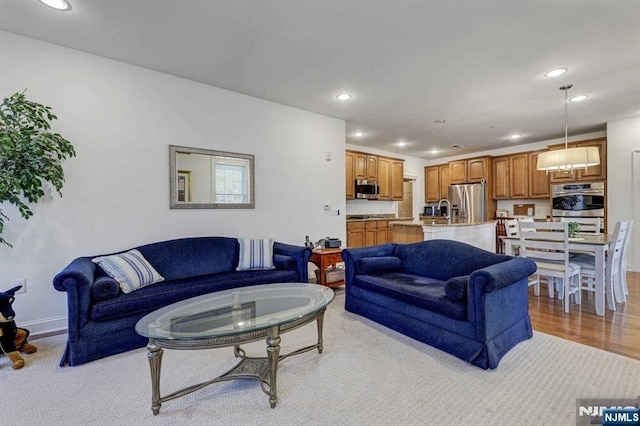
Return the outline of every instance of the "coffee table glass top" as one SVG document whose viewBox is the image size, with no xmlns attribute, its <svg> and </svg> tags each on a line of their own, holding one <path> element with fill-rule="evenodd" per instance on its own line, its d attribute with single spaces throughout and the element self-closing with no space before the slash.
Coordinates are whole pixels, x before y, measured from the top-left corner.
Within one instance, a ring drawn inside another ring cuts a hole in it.
<svg viewBox="0 0 640 426">
<path fill-rule="evenodd" d="M 314 284 L 296 283 L 282 283 L 280 284 L 267 284 L 230 289 L 188 299 L 166 306 L 147 315 L 138 321 L 135 328 L 137 333 L 148 338 L 182 340 L 207 339 L 250 332 L 268 328 L 290 322 L 322 310 L 334 299 L 334 293 L 330 288 Z"/>
</svg>

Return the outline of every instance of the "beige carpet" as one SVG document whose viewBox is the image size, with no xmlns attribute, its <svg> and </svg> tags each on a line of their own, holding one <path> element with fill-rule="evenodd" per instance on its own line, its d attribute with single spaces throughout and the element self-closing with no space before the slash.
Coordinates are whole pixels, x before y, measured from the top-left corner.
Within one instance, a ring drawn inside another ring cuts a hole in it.
<svg viewBox="0 0 640 426">
<path fill-rule="evenodd" d="M 164 403 L 159 415 L 154 417 L 150 409 L 150 376 L 144 348 L 75 367 L 57 367 L 64 345 L 64 335 L 35 340 L 39 353 L 25 356 L 27 364 L 22 370 L 12 370 L 6 357 L 0 357 L 0 416 L 3 425 L 216 425 L 266 424 L 271 425 L 389 425 L 496 424 L 575 425 L 576 398 L 636 398 L 640 393 L 640 362 L 540 333 L 510 351 L 496 370 L 484 371 L 447 354 L 344 311 L 344 294 L 338 290 L 336 299 L 328 309 L 325 321 L 325 353 L 310 352 L 284 360 L 279 367 L 278 387 L 280 401 L 275 409 L 269 408 L 268 399 L 255 381 L 237 381 L 214 384 L 188 396 Z M 165 351 L 161 382 L 164 394 L 222 373 L 234 364 L 231 348 L 204 351 Z M 315 342 L 315 326 L 308 325 L 282 336 L 283 351 Z M 258 342 L 247 346 L 251 355 L 264 353 L 264 343 Z"/>
</svg>

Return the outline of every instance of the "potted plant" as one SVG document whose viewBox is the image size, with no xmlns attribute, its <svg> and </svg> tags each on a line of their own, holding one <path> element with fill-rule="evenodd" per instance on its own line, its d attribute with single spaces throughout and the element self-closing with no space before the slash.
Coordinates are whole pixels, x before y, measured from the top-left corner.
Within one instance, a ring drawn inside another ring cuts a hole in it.
<svg viewBox="0 0 640 426">
<path fill-rule="evenodd" d="M 27 203 L 37 203 L 45 194 L 43 184 L 47 182 L 54 187 L 60 196 L 64 180 L 62 162 L 66 159 L 75 156 L 75 151 L 70 142 L 57 133 L 50 132 L 50 123 L 57 118 L 51 111 L 51 107 L 46 106 L 27 100 L 23 92 L 4 99 L 0 107 L 0 204 L 6 202 L 17 206 L 22 217 L 27 219 L 33 215 Z M 9 218 L 0 210 L 0 243 L 13 247 L 2 236 L 5 221 Z"/>
<path fill-rule="evenodd" d="M 569 222 L 568 225 L 568 236 L 571 238 L 575 237 L 578 232 L 580 232 L 580 224 L 576 222 Z"/>
</svg>

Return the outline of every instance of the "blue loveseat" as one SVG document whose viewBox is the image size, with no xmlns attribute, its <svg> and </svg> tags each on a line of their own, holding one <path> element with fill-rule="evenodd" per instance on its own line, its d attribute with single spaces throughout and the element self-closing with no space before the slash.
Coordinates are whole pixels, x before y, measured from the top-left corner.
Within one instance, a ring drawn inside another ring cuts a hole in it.
<svg viewBox="0 0 640 426">
<path fill-rule="evenodd" d="M 392 244 L 344 250 L 341 255 L 345 262 L 346 310 L 363 316 L 415 339 L 445 351 L 484 369 L 497 367 L 500 359 L 518 343 L 533 336 L 528 309 L 528 276 L 536 271 L 535 263 L 527 259 L 496 254 L 460 242 L 448 240 L 431 240 L 412 244 Z"/>
<path fill-rule="evenodd" d="M 274 242 L 273 247 L 273 269 L 236 271 L 239 260 L 239 242 L 236 238 L 216 237 L 197 237 L 158 242 L 136 248 L 165 280 L 128 293 L 102 286 L 103 282 L 108 281 L 105 271 L 91 260 L 94 256 L 77 258 L 54 278 L 53 285 L 59 291 L 67 292 L 68 304 L 68 340 L 60 364 L 78 365 L 100 358 L 145 346 L 148 340 L 135 332 L 135 325 L 140 318 L 156 309 L 184 299 L 221 290 L 251 285 L 282 282 L 308 282 L 308 262 L 312 252 L 309 248 Z"/>
</svg>

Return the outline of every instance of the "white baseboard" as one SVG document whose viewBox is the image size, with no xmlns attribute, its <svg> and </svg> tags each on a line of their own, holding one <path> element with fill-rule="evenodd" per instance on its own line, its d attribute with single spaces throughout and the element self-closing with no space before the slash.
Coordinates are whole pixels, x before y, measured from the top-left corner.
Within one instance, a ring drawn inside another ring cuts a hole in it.
<svg viewBox="0 0 640 426">
<path fill-rule="evenodd" d="M 53 317 L 35 321 L 25 322 L 17 322 L 18 326 L 29 330 L 31 337 L 36 337 L 42 335 L 59 334 L 67 330 L 68 321 L 67 316 L 62 316 L 58 317 Z"/>
</svg>

